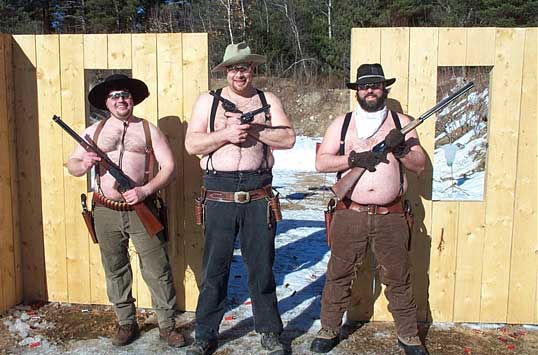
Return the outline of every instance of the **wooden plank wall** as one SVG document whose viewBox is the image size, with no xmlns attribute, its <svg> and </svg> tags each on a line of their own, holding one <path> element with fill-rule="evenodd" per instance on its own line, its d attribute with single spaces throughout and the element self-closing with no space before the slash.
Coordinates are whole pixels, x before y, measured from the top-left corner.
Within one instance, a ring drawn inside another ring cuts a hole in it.
<svg viewBox="0 0 538 355">
<path fill-rule="evenodd" d="M 0 314 L 21 301 L 23 296 L 20 241 L 17 192 L 18 187 L 16 158 L 15 119 L 13 108 L 13 88 L 11 35 L 0 35 L 0 246 Z"/>
<path fill-rule="evenodd" d="M 90 242 L 80 212 L 79 195 L 86 190 L 86 177 L 75 178 L 69 175 L 63 165 L 76 143 L 50 120 L 55 113 L 77 131 L 82 132 L 85 127 L 86 100 L 84 82 L 84 69 L 131 69 L 133 77 L 146 81 L 151 95 L 135 109 L 135 114 L 146 118 L 160 127 L 170 140 L 178 167 L 178 178 L 164 194 L 169 206 L 170 236 L 169 248 L 178 296 L 178 309 L 194 310 L 197 296 L 197 282 L 201 276 L 201 231 L 192 224 L 192 217 L 185 223 L 185 216 L 190 216 L 192 208 L 192 194 L 185 195 L 199 188 L 200 175 L 196 157 L 184 157 L 183 139 L 191 108 L 198 93 L 208 89 L 207 34 L 107 34 L 101 35 L 70 35 L 4 36 L 0 53 L 13 53 L 12 77 L 14 89 L 9 90 L 10 80 L 4 80 L 5 72 L 0 70 L 0 97 L 5 101 L 7 91 L 13 92 L 13 106 L 0 101 L 0 154 L 14 154 L 3 135 L 18 140 L 17 159 L 0 156 L 0 161 L 18 162 L 18 190 L 13 188 L 11 171 L 17 166 L 0 164 L 0 200 L 5 204 L 16 203 L 17 198 L 3 198 L 14 193 L 21 204 L 2 206 L 0 219 L 2 249 L 0 280 L 3 290 L 0 294 L 0 310 L 13 305 L 24 296 L 27 301 L 38 299 L 63 302 L 104 304 L 108 302 L 98 246 Z M 136 252 L 131 247 L 132 263 L 135 272 L 133 294 L 140 307 L 151 307 L 151 296 L 140 274 Z M 17 132 L 7 136 L 7 128 L 13 117 L 6 113 L 11 106 L 17 119 Z M 25 218 L 20 234 L 15 232 L 18 213 Z M 189 171 L 189 178 L 184 178 L 183 170 Z M 7 218 L 13 223 L 3 223 Z M 15 277 L 18 271 L 23 277 Z"/>
<path fill-rule="evenodd" d="M 432 161 L 421 177 L 411 176 L 408 195 L 413 203 L 416 218 L 412 241 L 411 260 L 413 267 L 413 280 L 419 319 L 423 321 L 538 323 L 537 142 L 537 49 L 538 37 L 536 28 L 519 29 L 499 28 L 389 28 L 370 29 L 356 28 L 352 30 L 351 68 L 350 77 L 354 82 L 356 69 L 361 63 L 378 62 L 384 66 L 386 76 L 397 78 L 389 96 L 399 102 L 404 111 L 416 117 L 436 103 L 436 75 L 438 66 L 493 66 L 490 84 L 490 112 L 488 120 L 488 152 L 485 200 L 475 202 L 431 201 Z M 422 145 L 432 160 L 434 145 L 434 120 L 427 120 L 418 130 Z M 373 320 L 388 320 L 392 318 L 386 307 L 387 301 L 382 294 L 376 293 Z M 355 291 L 353 304 L 365 306 L 359 298 L 369 299 L 372 295 L 360 295 Z M 370 280 L 371 269 L 365 269 L 362 277 Z M 351 105 L 355 106 L 354 93 L 351 93 Z"/>
</svg>

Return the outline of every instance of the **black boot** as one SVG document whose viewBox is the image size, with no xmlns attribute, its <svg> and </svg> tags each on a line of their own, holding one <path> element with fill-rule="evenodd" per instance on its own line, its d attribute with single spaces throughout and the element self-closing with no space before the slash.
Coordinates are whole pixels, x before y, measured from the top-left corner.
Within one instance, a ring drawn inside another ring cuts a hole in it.
<svg viewBox="0 0 538 355">
<path fill-rule="evenodd" d="M 404 349 L 406 355 L 428 355 L 428 353 L 424 346 L 422 344 L 420 340 L 417 336 L 409 337 L 402 337 L 398 336 L 398 345 Z"/>
<path fill-rule="evenodd" d="M 267 333 L 262 333 L 261 340 L 261 344 L 264 349 L 268 351 L 267 355 L 285 355 L 286 353 L 282 343 L 280 341 L 278 333 L 269 332 Z"/>
<path fill-rule="evenodd" d="M 211 339 L 213 340 L 195 340 L 195 342 L 188 347 L 186 351 L 186 355 L 208 355 L 213 353 L 216 349 L 218 345 L 218 341 L 215 339 Z"/>
<path fill-rule="evenodd" d="M 335 331 L 324 328 L 321 328 L 311 344 L 310 351 L 317 353 L 326 353 L 330 351 L 337 345 L 339 340 L 338 333 Z"/>
</svg>

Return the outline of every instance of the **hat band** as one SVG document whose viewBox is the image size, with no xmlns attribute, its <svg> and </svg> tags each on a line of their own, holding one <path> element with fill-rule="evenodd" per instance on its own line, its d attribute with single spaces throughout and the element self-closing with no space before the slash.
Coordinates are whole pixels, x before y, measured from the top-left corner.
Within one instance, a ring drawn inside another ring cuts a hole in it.
<svg viewBox="0 0 538 355">
<path fill-rule="evenodd" d="M 365 75 L 360 77 L 356 80 L 358 81 L 366 78 L 380 78 L 384 80 L 385 80 L 385 77 L 380 75 Z"/>
</svg>

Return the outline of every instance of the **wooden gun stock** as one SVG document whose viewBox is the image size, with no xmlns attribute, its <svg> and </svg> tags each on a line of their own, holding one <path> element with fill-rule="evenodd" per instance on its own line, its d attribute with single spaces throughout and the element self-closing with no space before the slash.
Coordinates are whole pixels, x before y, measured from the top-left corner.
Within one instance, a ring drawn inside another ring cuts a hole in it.
<svg viewBox="0 0 538 355">
<path fill-rule="evenodd" d="M 339 201 L 344 198 L 348 191 L 350 191 L 364 173 L 366 169 L 358 167 L 353 168 L 351 170 L 340 179 L 330 188 Z"/>
<path fill-rule="evenodd" d="M 152 238 L 158 233 L 164 229 L 164 227 L 157 217 L 153 214 L 144 202 L 140 202 L 133 205 L 136 213 L 147 232 L 150 236 Z"/>
<path fill-rule="evenodd" d="M 404 135 L 411 131 L 424 122 L 427 118 L 443 109 L 444 108 L 453 101 L 468 91 L 474 86 L 474 82 L 470 82 L 450 95 L 444 98 L 433 107 L 418 118 L 410 122 L 400 130 Z M 363 168 L 356 167 L 353 168 L 332 186 L 331 190 L 340 201 L 353 187 L 364 173 L 365 169 Z M 385 147 L 385 142 L 383 141 L 373 146 L 372 151 L 378 153 L 387 154 L 388 152 Z"/>
</svg>

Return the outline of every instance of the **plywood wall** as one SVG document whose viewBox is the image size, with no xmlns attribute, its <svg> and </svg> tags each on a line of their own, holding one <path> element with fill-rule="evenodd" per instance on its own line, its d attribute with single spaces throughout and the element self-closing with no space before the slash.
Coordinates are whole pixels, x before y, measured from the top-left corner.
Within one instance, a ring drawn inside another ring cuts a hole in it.
<svg viewBox="0 0 538 355">
<path fill-rule="evenodd" d="M 538 34 L 536 28 L 519 29 L 501 28 L 385 28 L 369 29 L 357 28 L 352 30 L 351 70 L 350 77 L 354 82 L 356 68 L 362 63 L 382 63 L 387 77 L 397 78 L 389 97 L 399 101 L 404 111 L 416 118 L 436 103 L 436 76 L 438 66 L 493 66 L 490 88 L 490 114 L 488 120 L 488 143 L 487 174 L 485 200 L 480 202 L 431 201 L 431 164 L 421 177 L 411 176 L 409 194 L 415 208 L 416 217 L 411 254 L 414 287 L 420 320 L 468 322 L 538 323 L 537 145 L 537 52 Z M 434 119 L 430 119 L 418 128 L 421 144 L 433 160 L 434 136 Z M 392 319 L 386 307 L 387 301 L 381 292 L 373 308 L 375 321 Z M 365 304 L 355 299 L 353 304 Z"/>
<path fill-rule="evenodd" d="M 198 93 L 208 89 L 207 34 L 107 34 L 101 35 L 26 35 L 2 37 L 2 52 L 12 56 L 7 65 L 2 61 L 0 97 L 7 100 L 6 92 L 12 92 L 13 105 L 0 101 L 0 161 L 19 162 L 18 167 L 0 164 L 0 199 L 6 208 L 2 205 L 0 276 L 3 291 L 0 295 L 0 311 L 21 300 L 23 293 L 26 300 L 45 300 L 65 302 L 104 304 L 108 302 L 98 247 L 89 240 L 80 212 L 80 194 L 86 191 L 86 178 L 70 176 L 63 165 L 76 143 L 50 119 L 57 114 L 77 132 L 84 131 L 86 106 L 84 79 L 84 69 L 131 69 L 133 77 L 143 80 L 149 86 L 150 96 L 135 108 L 135 114 L 159 126 L 171 143 L 178 169 L 178 177 L 164 193 L 169 209 L 169 248 L 178 298 L 178 309 L 194 310 L 201 271 L 201 231 L 191 223 L 192 192 L 199 188 L 200 175 L 196 157 L 185 157 L 183 141 L 190 110 Z M 151 296 L 141 277 L 136 253 L 131 246 L 132 265 L 135 272 L 133 294 L 140 307 L 151 307 Z M 17 131 L 7 135 L 13 116 L 17 117 Z M 3 139 L 4 135 L 18 141 L 16 156 L 12 145 Z M 25 218 L 16 234 L 18 213 Z M 11 71 L 12 83 L 4 78 L 4 69 Z M 10 179 L 15 176 L 21 177 L 15 186 Z M 189 178 L 184 178 L 184 170 L 189 172 Z M 5 113 L 9 106 L 14 114 Z M 3 223 L 8 218 L 12 223 Z"/>
</svg>

